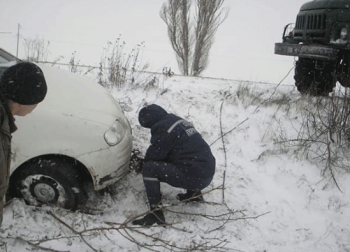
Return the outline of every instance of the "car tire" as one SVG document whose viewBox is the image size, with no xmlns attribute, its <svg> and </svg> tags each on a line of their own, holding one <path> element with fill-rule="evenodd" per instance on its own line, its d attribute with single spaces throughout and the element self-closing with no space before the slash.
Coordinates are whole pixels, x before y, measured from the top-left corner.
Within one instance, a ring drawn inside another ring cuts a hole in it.
<svg viewBox="0 0 350 252">
<path fill-rule="evenodd" d="M 72 164 L 59 160 L 44 160 L 42 159 L 37 162 L 33 162 L 17 172 L 11 179 L 10 184 L 10 195 L 15 197 L 24 198 L 27 204 L 38 206 L 45 204 L 72 210 L 76 210 L 80 204 L 86 201 L 86 193 L 83 186 L 83 181 L 79 179 L 78 172 Z"/>
</svg>

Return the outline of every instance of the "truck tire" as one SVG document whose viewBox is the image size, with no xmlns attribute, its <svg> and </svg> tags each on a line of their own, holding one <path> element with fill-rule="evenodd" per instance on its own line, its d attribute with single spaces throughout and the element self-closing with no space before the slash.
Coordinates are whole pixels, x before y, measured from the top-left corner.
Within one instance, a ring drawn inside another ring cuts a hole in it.
<svg viewBox="0 0 350 252">
<path fill-rule="evenodd" d="M 350 57 L 348 52 L 347 54 L 343 55 L 338 59 L 337 70 L 337 79 L 340 84 L 344 87 L 350 87 Z"/>
<path fill-rule="evenodd" d="M 300 58 L 296 63 L 294 80 L 295 78 L 295 84 L 299 92 L 304 95 L 319 96 L 326 96 L 332 91 L 336 84 L 336 79 L 334 75 L 334 63 L 325 61 L 322 69 L 316 69 L 316 60 L 304 58 Z"/>
</svg>

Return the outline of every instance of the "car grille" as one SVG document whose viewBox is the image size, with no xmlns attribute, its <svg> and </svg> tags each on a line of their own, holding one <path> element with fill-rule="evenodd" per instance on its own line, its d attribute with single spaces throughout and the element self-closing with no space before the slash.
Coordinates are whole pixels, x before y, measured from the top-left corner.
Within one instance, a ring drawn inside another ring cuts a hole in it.
<svg viewBox="0 0 350 252">
<path fill-rule="evenodd" d="M 327 19 L 327 15 L 325 14 L 299 14 L 297 17 L 295 28 L 294 38 L 307 38 L 312 40 L 316 40 L 320 39 L 325 38 L 326 34 Z"/>
</svg>

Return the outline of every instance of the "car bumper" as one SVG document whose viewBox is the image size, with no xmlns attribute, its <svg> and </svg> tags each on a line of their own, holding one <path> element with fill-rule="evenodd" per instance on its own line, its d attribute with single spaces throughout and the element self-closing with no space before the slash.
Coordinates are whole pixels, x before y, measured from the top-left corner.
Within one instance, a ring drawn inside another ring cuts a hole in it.
<svg viewBox="0 0 350 252">
<path fill-rule="evenodd" d="M 318 59 L 323 60 L 335 60 L 337 57 L 339 50 L 337 49 L 326 46 L 320 45 L 313 45 L 297 44 L 279 43 L 275 43 L 275 54 L 291 56 L 296 56 L 301 57 Z"/>
<path fill-rule="evenodd" d="M 118 145 L 90 153 L 84 154 L 78 157 L 77 159 L 84 164 L 90 164 L 85 166 L 88 168 L 92 178 L 95 191 L 96 190 L 100 190 L 106 187 L 111 185 L 120 179 L 124 177 L 129 170 L 130 164 L 130 160 L 132 148 L 132 138 L 131 133 L 128 133 Z"/>
</svg>

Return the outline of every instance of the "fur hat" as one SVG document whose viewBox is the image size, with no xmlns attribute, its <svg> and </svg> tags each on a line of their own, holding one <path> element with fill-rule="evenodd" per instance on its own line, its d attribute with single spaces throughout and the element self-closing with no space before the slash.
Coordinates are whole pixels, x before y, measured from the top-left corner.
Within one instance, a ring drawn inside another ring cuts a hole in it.
<svg viewBox="0 0 350 252">
<path fill-rule="evenodd" d="M 47 92 L 47 87 L 44 75 L 41 69 L 36 65 L 32 63 L 28 62 L 21 62 L 17 64 L 12 66 L 5 70 L 3 74 L 0 79 L 0 89 L 4 96 L 8 99 L 20 104 L 25 105 L 32 105 L 37 104 L 44 100 Z"/>
</svg>

